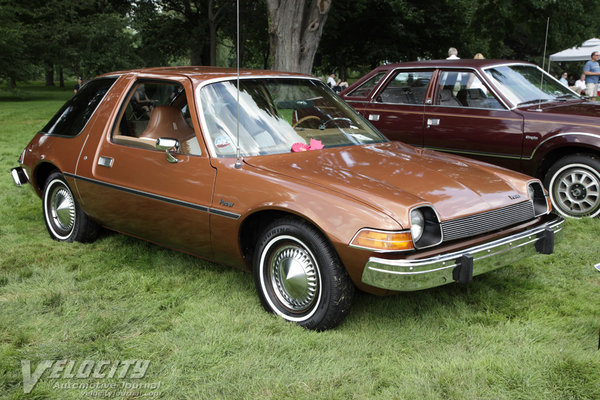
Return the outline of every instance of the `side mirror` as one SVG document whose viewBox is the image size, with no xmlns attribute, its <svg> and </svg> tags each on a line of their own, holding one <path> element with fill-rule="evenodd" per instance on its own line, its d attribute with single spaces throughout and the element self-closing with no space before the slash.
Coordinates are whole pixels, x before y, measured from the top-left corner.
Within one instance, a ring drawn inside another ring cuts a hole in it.
<svg viewBox="0 0 600 400">
<path fill-rule="evenodd" d="M 171 150 L 178 151 L 180 147 L 180 143 L 177 139 L 161 137 L 156 140 L 156 149 L 160 151 L 165 151 L 167 157 L 167 161 L 173 163 L 177 163 L 179 160 L 173 156 L 170 152 Z"/>
</svg>

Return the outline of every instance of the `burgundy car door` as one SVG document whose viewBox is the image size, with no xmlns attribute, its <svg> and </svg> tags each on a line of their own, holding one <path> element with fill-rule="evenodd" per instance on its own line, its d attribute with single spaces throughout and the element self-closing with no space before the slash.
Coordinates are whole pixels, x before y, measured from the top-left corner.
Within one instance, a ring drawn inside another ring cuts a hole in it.
<svg viewBox="0 0 600 400">
<path fill-rule="evenodd" d="M 518 113 L 508 109 L 479 77 L 473 71 L 453 69 L 440 71 L 437 79 L 434 97 L 431 105 L 427 105 L 425 112 L 424 147 L 463 155 L 518 170 L 522 153 L 523 131 L 523 117 Z"/>
<path fill-rule="evenodd" d="M 395 140 L 418 146 L 423 146 L 423 122 L 424 106 L 433 73 L 432 69 L 398 69 L 391 72 L 384 84 L 379 87 L 371 97 L 371 101 L 367 104 L 353 104 L 354 107 L 380 131 L 391 140 Z"/>
<path fill-rule="evenodd" d="M 114 123 L 106 127 L 102 133 L 95 136 L 99 139 L 88 141 L 82 152 L 77 172 L 77 186 L 86 212 L 109 228 L 205 257 L 211 257 L 210 232 L 209 228 L 212 194 L 216 172 L 211 166 L 206 150 L 198 139 L 200 131 L 193 102 L 191 83 L 183 78 L 178 81 L 137 80 L 130 88 L 114 118 Z M 154 146 L 158 137 L 173 137 L 179 140 L 181 148 L 172 154 L 176 160 L 170 160 L 165 151 L 158 151 Z M 141 103 L 133 106 L 134 101 Z"/>
</svg>

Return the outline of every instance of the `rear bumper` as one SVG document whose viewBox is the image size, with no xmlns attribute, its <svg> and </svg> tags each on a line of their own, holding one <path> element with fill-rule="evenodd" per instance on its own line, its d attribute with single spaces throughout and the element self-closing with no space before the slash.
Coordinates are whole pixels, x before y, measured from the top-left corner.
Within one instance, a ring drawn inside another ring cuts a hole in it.
<svg viewBox="0 0 600 400">
<path fill-rule="evenodd" d="M 365 266 L 362 277 L 362 282 L 375 287 L 396 291 L 414 291 L 439 286 L 453 282 L 467 283 L 475 276 L 491 271 L 537 253 L 546 254 L 552 254 L 554 247 L 555 239 L 561 239 L 559 232 L 563 229 L 564 219 L 557 215 L 550 215 L 545 222 L 539 224 L 533 228 L 492 241 L 455 252 L 422 259 L 415 259 L 407 260 L 403 259 L 395 260 L 371 257 Z"/>
<path fill-rule="evenodd" d="M 25 170 L 21 167 L 11 168 L 11 174 L 14 181 L 15 185 L 20 186 L 29 183 L 29 178 Z"/>
</svg>

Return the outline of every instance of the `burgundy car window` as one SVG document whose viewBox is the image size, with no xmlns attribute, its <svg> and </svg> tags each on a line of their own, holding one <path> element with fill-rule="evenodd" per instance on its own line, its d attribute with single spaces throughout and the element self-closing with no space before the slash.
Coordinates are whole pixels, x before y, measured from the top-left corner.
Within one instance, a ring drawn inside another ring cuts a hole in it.
<svg viewBox="0 0 600 400">
<path fill-rule="evenodd" d="M 381 72 L 375 75 L 366 81 L 345 96 L 354 97 L 366 97 L 377 85 L 381 80 L 387 73 L 387 71 Z"/>
<path fill-rule="evenodd" d="M 468 71 L 454 71 L 443 71 L 438 80 L 438 84 L 436 94 L 436 104 L 444 106 L 467 108 L 494 109 L 505 109 L 491 91 L 486 87 L 475 73 Z"/>
<path fill-rule="evenodd" d="M 91 81 L 86 84 L 69 100 L 65 104 L 54 116 L 42 130 L 42 133 L 67 136 L 76 136 L 81 132 L 105 95 L 117 78 L 100 78 Z"/>
<path fill-rule="evenodd" d="M 538 102 L 573 99 L 579 99 L 579 96 L 575 93 L 548 74 L 536 66 L 528 65 L 506 65 L 488 69 L 485 71 L 487 75 L 498 89 L 515 105 L 521 105 Z"/>
<path fill-rule="evenodd" d="M 427 91 L 433 72 L 431 71 L 406 71 L 402 70 L 397 72 L 393 79 L 389 82 L 377 98 L 376 101 L 385 103 L 398 104 L 423 104 L 426 96 Z"/>
</svg>

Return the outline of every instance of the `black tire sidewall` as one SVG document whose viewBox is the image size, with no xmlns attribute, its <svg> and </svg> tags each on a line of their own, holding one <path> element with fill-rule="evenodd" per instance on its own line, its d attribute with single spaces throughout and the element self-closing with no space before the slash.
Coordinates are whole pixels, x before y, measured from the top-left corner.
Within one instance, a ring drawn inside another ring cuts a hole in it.
<svg viewBox="0 0 600 400">
<path fill-rule="evenodd" d="M 95 225 L 82 210 L 70 187 L 60 172 L 53 172 L 48 177 L 45 184 L 42 196 L 44 220 L 48 231 L 50 235 L 54 240 L 68 242 L 78 241 L 83 242 L 93 240 L 97 229 Z M 57 231 L 53 222 L 51 221 L 49 199 L 50 193 L 58 184 L 68 190 L 74 204 L 75 210 L 75 219 L 72 228 L 68 234 L 64 235 Z"/>
<path fill-rule="evenodd" d="M 335 252 L 321 233 L 305 222 L 293 219 L 288 219 L 271 224 L 265 229 L 258 242 L 254 257 L 253 268 L 253 274 L 257 291 L 262 304 L 265 309 L 278 315 L 288 321 L 296 323 L 309 329 L 314 329 L 318 330 L 327 329 L 339 324 L 348 311 L 349 305 L 343 304 L 337 311 L 335 305 L 340 303 L 337 298 L 345 287 L 352 287 L 352 292 L 345 294 L 350 300 L 353 292 L 353 287 L 349 277 Z M 306 314 L 311 315 L 307 318 L 303 315 L 299 317 L 287 313 L 283 307 L 278 307 L 278 301 L 271 292 L 270 285 L 266 280 L 267 275 L 261 262 L 266 247 L 274 238 L 289 236 L 299 240 L 310 253 L 316 265 L 320 279 L 320 298 Z"/>
</svg>

